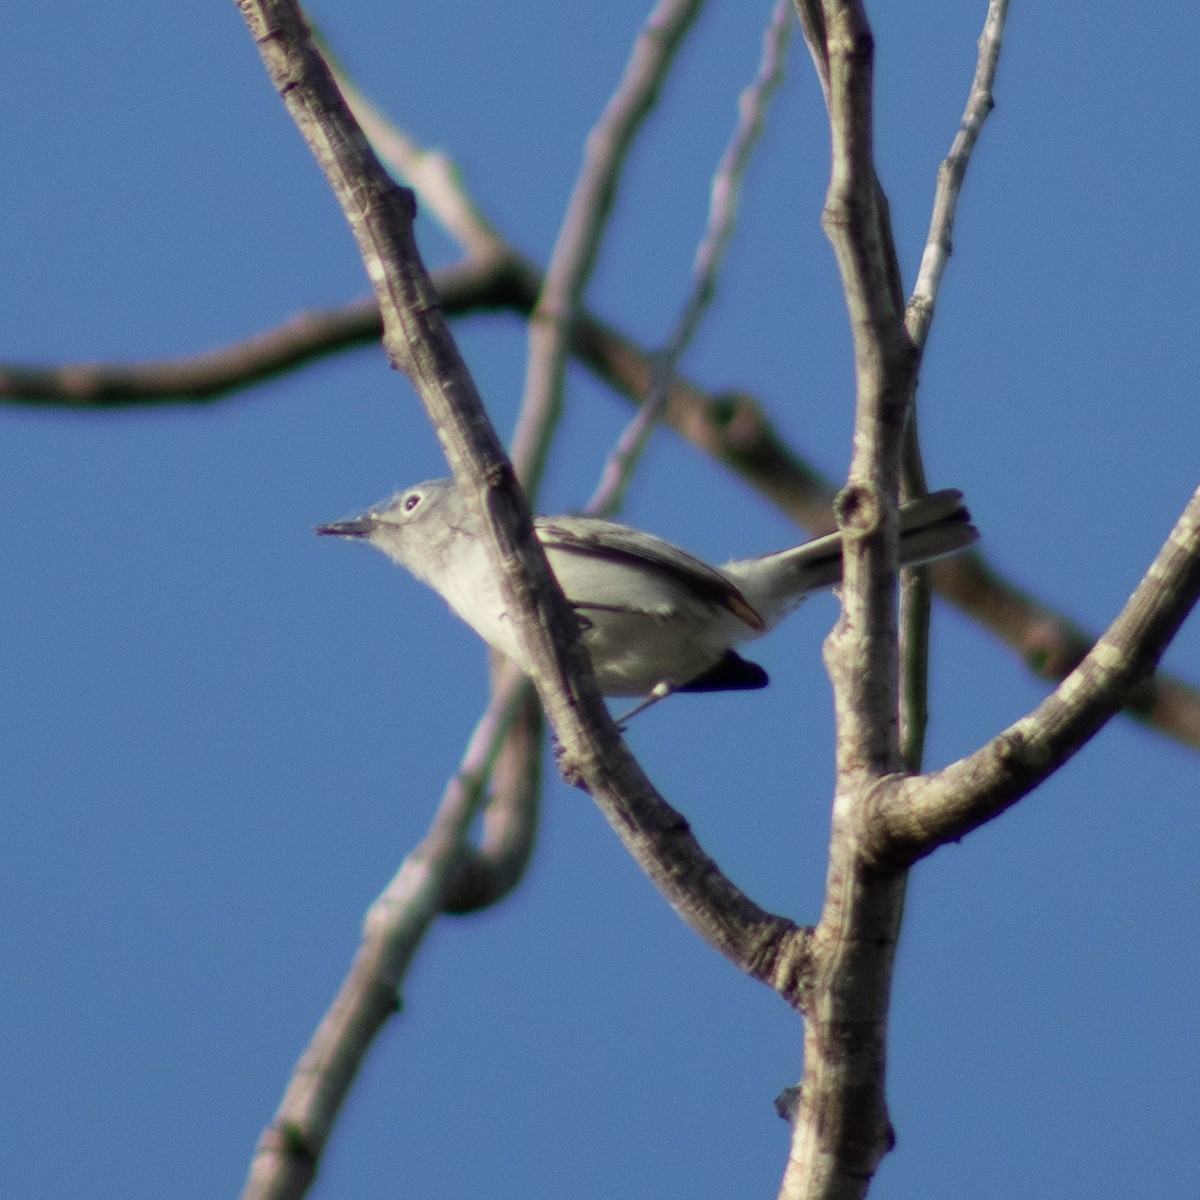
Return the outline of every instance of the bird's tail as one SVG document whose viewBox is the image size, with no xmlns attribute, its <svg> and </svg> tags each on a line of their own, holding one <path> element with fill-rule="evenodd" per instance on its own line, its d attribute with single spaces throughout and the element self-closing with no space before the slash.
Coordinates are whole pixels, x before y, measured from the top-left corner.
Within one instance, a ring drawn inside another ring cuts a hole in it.
<svg viewBox="0 0 1200 1200">
<path fill-rule="evenodd" d="M 842 536 L 839 531 L 774 554 L 731 562 L 721 569 L 735 581 L 749 602 L 762 614 L 769 628 L 798 604 L 807 593 L 840 584 L 842 577 Z M 899 560 L 902 567 L 915 566 L 959 552 L 977 541 L 979 534 L 971 521 L 960 491 L 947 489 L 910 501 L 900 507 Z"/>
</svg>

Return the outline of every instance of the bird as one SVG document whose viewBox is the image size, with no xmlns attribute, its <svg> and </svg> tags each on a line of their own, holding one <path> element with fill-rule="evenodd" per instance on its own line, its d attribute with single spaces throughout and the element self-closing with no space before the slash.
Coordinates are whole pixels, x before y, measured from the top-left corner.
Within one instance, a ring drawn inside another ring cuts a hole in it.
<svg viewBox="0 0 1200 1200">
<path fill-rule="evenodd" d="M 570 515 L 534 518 L 534 530 L 578 623 L 602 696 L 656 699 L 671 693 L 757 689 L 770 681 L 761 665 L 741 657 L 736 648 L 769 632 L 812 592 L 836 585 L 842 579 L 842 536 L 838 531 L 778 552 L 733 560 L 716 568 L 663 538 L 607 519 Z M 474 515 L 454 481 L 439 479 L 413 485 L 356 517 L 316 527 L 315 533 L 369 543 L 437 592 L 488 645 L 530 673 Z M 942 490 L 909 502 L 900 507 L 899 565 L 914 566 L 965 550 L 979 538 L 958 490 Z"/>
</svg>

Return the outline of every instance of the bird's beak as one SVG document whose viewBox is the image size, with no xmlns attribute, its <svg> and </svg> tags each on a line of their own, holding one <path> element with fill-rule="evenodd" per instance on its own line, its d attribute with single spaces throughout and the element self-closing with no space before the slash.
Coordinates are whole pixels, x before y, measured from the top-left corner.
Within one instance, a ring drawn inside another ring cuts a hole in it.
<svg viewBox="0 0 1200 1200">
<path fill-rule="evenodd" d="M 376 525 L 375 520 L 369 516 L 356 518 L 315 527 L 314 532 L 319 535 L 337 536 L 347 538 L 360 538 L 369 537 Z"/>
</svg>

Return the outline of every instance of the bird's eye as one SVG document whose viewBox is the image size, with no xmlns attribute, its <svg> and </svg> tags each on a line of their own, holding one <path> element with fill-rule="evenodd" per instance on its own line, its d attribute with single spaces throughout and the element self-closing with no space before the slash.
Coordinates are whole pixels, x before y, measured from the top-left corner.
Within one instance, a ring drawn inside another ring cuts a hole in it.
<svg viewBox="0 0 1200 1200">
<path fill-rule="evenodd" d="M 420 504 L 422 498 L 419 493 L 413 493 L 404 498 L 403 504 L 403 508 L 405 512 L 410 512 Z"/>
</svg>

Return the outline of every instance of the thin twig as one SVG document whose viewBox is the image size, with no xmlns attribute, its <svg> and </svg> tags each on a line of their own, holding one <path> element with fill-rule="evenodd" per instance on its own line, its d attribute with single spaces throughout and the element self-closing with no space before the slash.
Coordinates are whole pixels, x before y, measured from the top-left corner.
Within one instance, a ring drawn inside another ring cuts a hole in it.
<svg viewBox="0 0 1200 1200">
<path fill-rule="evenodd" d="M 584 165 L 574 189 L 530 324 L 528 365 L 521 412 L 512 442 L 512 460 L 522 482 L 535 488 L 543 472 L 550 438 L 561 413 L 563 384 L 573 328 L 586 284 L 590 278 L 615 195 L 616 184 L 634 136 L 656 102 L 663 82 L 683 39 L 701 10 L 702 0 L 659 0 L 637 39 L 623 77 L 599 121 L 587 138 Z"/>
<path fill-rule="evenodd" d="M 620 508 L 632 473 L 666 407 L 670 386 L 681 360 L 715 294 L 717 277 L 734 230 L 742 183 L 755 147 L 760 139 L 770 99 L 782 81 L 791 24 L 791 0 L 778 0 L 763 36 L 763 54 L 756 77 L 739 98 L 739 121 L 714 175 L 707 228 L 695 256 L 692 287 L 673 330 L 657 357 L 650 393 L 620 437 L 603 470 L 599 485 L 585 509 L 592 514 L 609 515 Z"/>
<path fill-rule="evenodd" d="M 991 0 L 980 39 L 977 66 L 964 115 L 950 152 L 939 171 L 930 230 L 914 290 L 906 309 L 906 327 L 918 355 L 922 355 L 932 322 L 937 292 L 951 249 L 953 223 L 958 198 L 969 160 L 984 122 L 993 105 L 992 94 L 1008 0 Z M 899 625 L 900 637 L 900 749 L 906 771 L 913 774 L 921 770 L 928 713 L 928 655 L 931 609 L 928 571 L 921 569 L 905 572 L 901 582 Z M 905 441 L 902 469 L 902 494 L 908 499 L 927 490 L 919 445 L 915 396 Z"/>
<path fill-rule="evenodd" d="M 979 53 L 976 71 L 963 117 L 949 154 L 940 166 L 930 228 L 914 288 L 907 307 L 906 323 L 911 339 L 920 350 L 925 345 L 933 318 L 940 283 L 951 253 L 954 221 L 959 197 L 971 156 L 985 121 L 994 106 L 993 90 L 1009 0 L 990 0 L 984 26 L 979 41 Z"/>
<path fill-rule="evenodd" d="M 385 117 L 351 80 L 319 31 L 314 27 L 315 39 L 348 106 L 378 155 L 399 178 L 414 189 L 422 204 L 463 248 L 469 259 L 488 259 L 509 254 L 507 244 L 473 200 L 462 182 L 458 166 L 445 153 L 421 146 L 402 129 Z"/>
</svg>

